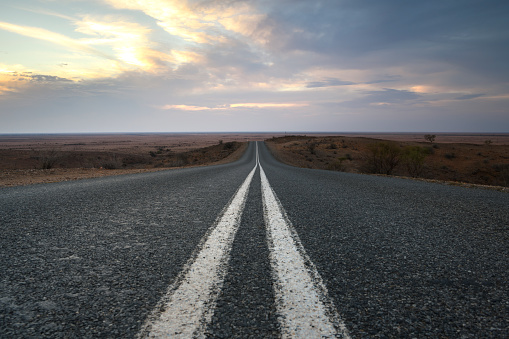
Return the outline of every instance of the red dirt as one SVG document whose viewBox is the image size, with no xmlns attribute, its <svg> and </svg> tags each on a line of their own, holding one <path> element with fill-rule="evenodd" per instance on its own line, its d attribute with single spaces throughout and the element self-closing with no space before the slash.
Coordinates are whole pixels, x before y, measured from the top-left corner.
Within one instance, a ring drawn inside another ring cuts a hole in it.
<svg viewBox="0 0 509 339">
<path fill-rule="evenodd" d="M 468 183 L 482 185 L 509 186 L 509 135 L 492 136 L 488 135 L 477 136 L 461 135 L 447 136 L 437 135 L 435 143 L 425 142 L 422 133 L 419 140 L 416 135 L 383 135 L 386 140 L 349 135 L 347 136 L 323 136 L 319 137 L 303 136 L 276 138 L 268 141 L 269 147 L 278 159 L 286 163 L 300 167 L 335 170 L 357 173 L 372 173 L 368 168 L 371 145 L 387 142 L 394 144 L 401 151 L 410 146 L 417 146 L 428 153 L 425 158 L 422 172 L 415 176 L 426 179 Z M 411 176 L 401 160 L 399 164 L 391 174 L 398 176 Z M 497 144 L 494 142 L 486 144 L 484 140 L 497 140 Z M 458 139 L 464 142 L 451 142 Z M 447 141 L 441 142 L 442 138 Z"/>
</svg>

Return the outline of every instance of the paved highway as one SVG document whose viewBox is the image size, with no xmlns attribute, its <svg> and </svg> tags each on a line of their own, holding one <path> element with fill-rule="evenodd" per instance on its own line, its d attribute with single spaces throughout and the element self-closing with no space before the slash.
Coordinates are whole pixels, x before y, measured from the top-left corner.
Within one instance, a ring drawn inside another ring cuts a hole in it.
<svg viewBox="0 0 509 339">
<path fill-rule="evenodd" d="M 439 185 L 408 180 L 293 168 L 276 162 L 263 143 L 251 143 L 243 158 L 233 164 L 49 184 L 0 189 L 0 338 L 59 338 L 234 337 L 337 337 L 342 338 L 399 337 L 509 338 L 509 194 L 499 192 Z"/>
</svg>

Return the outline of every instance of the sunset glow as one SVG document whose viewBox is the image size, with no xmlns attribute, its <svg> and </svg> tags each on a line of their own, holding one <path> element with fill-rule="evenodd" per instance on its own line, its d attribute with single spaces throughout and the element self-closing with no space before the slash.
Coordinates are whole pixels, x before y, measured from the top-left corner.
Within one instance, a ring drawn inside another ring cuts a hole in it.
<svg viewBox="0 0 509 339">
<path fill-rule="evenodd" d="M 0 9 L 0 133 L 29 132 L 202 131 L 296 130 L 337 131 L 505 131 L 509 125 L 509 90 L 507 60 L 509 56 L 508 23 L 509 5 L 493 2 L 474 1 L 458 10 L 458 5 L 432 1 L 403 6 L 396 1 L 366 3 L 347 1 L 275 1 L 109 0 L 64 2 L 39 0 L 25 0 L 21 3 L 3 2 Z M 410 31 L 404 19 L 409 17 L 415 18 Z M 198 122 L 185 112 L 201 114 Z"/>
</svg>

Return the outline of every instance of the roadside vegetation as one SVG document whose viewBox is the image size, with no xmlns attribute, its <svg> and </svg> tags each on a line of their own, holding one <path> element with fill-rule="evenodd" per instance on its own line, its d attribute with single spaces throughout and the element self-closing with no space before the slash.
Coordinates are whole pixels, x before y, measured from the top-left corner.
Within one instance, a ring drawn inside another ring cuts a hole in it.
<svg viewBox="0 0 509 339">
<path fill-rule="evenodd" d="M 208 165 L 233 161 L 241 156 L 247 144 L 246 142 L 221 142 L 205 147 L 199 147 L 173 151 L 172 147 L 168 146 L 141 147 L 137 146 L 129 148 L 124 151 L 106 150 L 102 151 L 97 149 L 89 150 L 79 150 L 80 144 L 77 150 L 63 150 L 53 149 L 47 150 L 27 149 L 23 150 L 15 149 L 0 149 L 0 186 L 12 186 L 63 181 L 112 175 L 135 173 L 171 168 Z"/>
<path fill-rule="evenodd" d="M 6 160 L 4 165 L 10 165 L 10 167 L 5 169 L 37 169 L 76 168 L 117 169 L 139 169 L 168 167 L 182 167 L 192 165 L 201 165 L 208 164 L 220 161 L 228 157 L 244 144 L 240 142 L 229 142 L 223 143 L 221 140 L 218 144 L 206 147 L 197 148 L 182 152 L 174 152 L 170 147 L 164 146 L 155 146 L 153 150 L 146 152 L 141 151 L 137 152 L 93 151 L 61 151 L 57 150 L 41 151 L 34 150 L 18 151 L 0 150 L 0 157 Z"/>
<path fill-rule="evenodd" d="M 392 141 L 360 137 L 344 137 L 340 136 L 328 137 L 290 136 L 270 139 L 266 141 L 273 154 L 281 161 L 294 166 L 357 173 L 390 175 L 458 182 L 509 187 L 509 145 L 495 145 L 489 140 L 483 143 L 474 144 L 462 143 L 441 143 L 437 135 L 424 135 L 422 141 Z"/>
</svg>

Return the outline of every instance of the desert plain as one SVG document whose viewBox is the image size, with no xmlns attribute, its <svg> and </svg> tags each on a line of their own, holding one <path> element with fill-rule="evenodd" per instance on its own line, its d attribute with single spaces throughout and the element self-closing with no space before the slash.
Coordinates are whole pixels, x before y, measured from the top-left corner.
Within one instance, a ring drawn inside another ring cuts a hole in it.
<svg viewBox="0 0 509 339">
<path fill-rule="evenodd" d="M 485 134 L 436 133 L 433 141 L 425 140 L 425 133 L 283 133 L 129 133 L 107 134 L 10 134 L 0 135 L 0 186 L 13 186 L 73 180 L 110 175 L 116 175 L 222 163 L 237 160 L 242 154 L 248 141 L 265 141 L 274 155 L 281 161 L 294 166 L 357 173 L 394 175 L 448 183 L 477 185 L 506 191 L 509 184 L 509 133 Z M 388 173 L 377 173 L 369 166 L 375 148 L 388 145 L 396 149 L 400 158 L 397 165 Z M 417 170 L 404 159 L 409 150 L 421 154 Z"/>
</svg>

